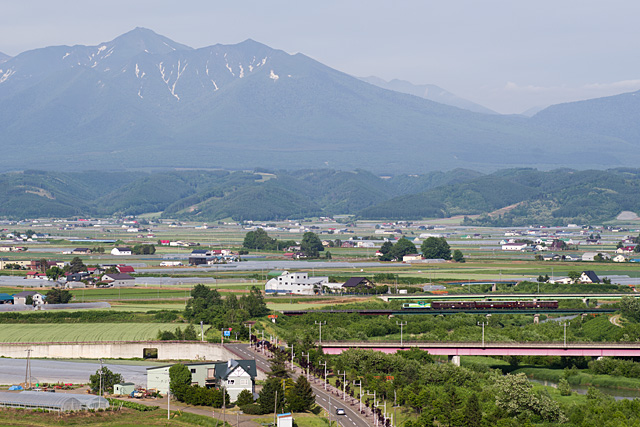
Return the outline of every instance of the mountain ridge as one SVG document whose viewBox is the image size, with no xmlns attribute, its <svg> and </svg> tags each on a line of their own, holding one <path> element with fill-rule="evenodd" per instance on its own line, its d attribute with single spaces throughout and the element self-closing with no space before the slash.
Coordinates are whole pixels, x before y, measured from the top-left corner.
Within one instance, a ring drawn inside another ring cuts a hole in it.
<svg viewBox="0 0 640 427">
<path fill-rule="evenodd" d="M 640 160 L 635 141 L 618 134 L 562 127 L 550 120 L 477 113 L 373 86 L 301 54 L 292 55 L 249 39 L 234 45 L 213 45 L 196 49 L 173 41 L 150 30 L 139 28 L 95 46 L 54 46 L 20 53 L 0 66 L 0 145 L 3 149 L 0 170 L 20 169 L 24 151 L 39 152 L 44 160 L 38 167 L 53 169 L 70 161 L 97 164 L 106 169 L 191 168 L 250 169 L 257 167 L 277 168 L 313 168 L 328 167 L 346 170 L 363 169 L 397 173 L 463 168 L 486 171 L 507 167 L 531 165 L 549 169 L 567 165 L 569 159 L 585 168 L 633 165 Z"/>
</svg>

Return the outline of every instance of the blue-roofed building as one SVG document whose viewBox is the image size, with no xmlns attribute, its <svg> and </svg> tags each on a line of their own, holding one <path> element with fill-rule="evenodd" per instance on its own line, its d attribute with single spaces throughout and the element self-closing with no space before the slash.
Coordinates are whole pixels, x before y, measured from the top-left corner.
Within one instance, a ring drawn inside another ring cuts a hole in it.
<svg viewBox="0 0 640 427">
<path fill-rule="evenodd" d="M 13 296 L 6 293 L 0 293 L 0 304 L 13 304 L 14 302 L 14 298 Z"/>
</svg>

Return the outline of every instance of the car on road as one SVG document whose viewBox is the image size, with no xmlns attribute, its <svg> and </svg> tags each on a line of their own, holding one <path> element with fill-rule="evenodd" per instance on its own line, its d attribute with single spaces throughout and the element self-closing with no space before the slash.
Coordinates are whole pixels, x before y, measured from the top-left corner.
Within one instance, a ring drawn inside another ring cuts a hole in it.
<svg viewBox="0 0 640 427">
<path fill-rule="evenodd" d="M 339 415 L 346 415 L 345 410 L 342 408 L 336 408 L 336 414 Z"/>
</svg>

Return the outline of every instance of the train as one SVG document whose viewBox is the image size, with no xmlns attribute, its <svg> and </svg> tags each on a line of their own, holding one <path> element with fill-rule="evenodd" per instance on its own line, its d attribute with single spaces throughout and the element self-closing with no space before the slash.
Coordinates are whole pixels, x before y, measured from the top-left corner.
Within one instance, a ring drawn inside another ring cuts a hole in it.
<svg viewBox="0 0 640 427">
<path fill-rule="evenodd" d="M 461 309 L 536 309 L 558 309 L 558 301 L 548 301 L 543 301 L 435 301 L 431 302 L 403 303 L 402 310 L 421 309 L 445 310 L 454 309 L 452 310 Z"/>
</svg>

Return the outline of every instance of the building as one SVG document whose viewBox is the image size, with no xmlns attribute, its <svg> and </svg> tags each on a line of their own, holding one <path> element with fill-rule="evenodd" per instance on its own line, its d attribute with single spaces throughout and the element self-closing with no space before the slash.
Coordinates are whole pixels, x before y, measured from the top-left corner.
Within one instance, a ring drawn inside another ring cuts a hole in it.
<svg viewBox="0 0 640 427">
<path fill-rule="evenodd" d="M 114 384 L 114 395 L 129 396 L 136 389 L 136 385 L 133 383 L 117 383 L 119 384 Z"/>
<path fill-rule="evenodd" d="M 317 277 L 309 277 L 307 272 L 303 272 L 289 273 L 288 271 L 284 271 L 280 275 L 269 280 L 265 286 L 265 293 L 283 293 L 290 294 L 313 295 L 318 293 L 322 293 L 324 287 L 331 287 L 327 276 Z"/>
<path fill-rule="evenodd" d="M 188 263 L 191 265 L 209 265 L 221 263 L 233 262 L 237 261 L 237 258 L 227 250 L 202 250 L 193 250 L 188 259 Z"/>
<path fill-rule="evenodd" d="M 502 245 L 501 249 L 504 251 L 524 251 L 527 249 L 528 245 L 525 243 L 507 243 Z"/>
<path fill-rule="evenodd" d="M 101 281 L 109 284 L 114 287 L 127 287 L 135 285 L 135 278 L 125 273 L 114 273 L 110 274 L 105 274 L 101 277 Z"/>
<path fill-rule="evenodd" d="M 227 362 L 216 363 L 214 373 L 215 374 L 216 386 L 225 388 L 229 395 L 231 402 L 237 401 L 238 395 L 244 390 L 248 390 L 255 395 L 255 380 L 257 376 L 256 364 L 255 360 L 238 360 L 232 359 Z"/>
<path fill-rule="evenodd" d="M 92 252 L 92 250 L 88 248 L 76 248 L 72 250 L 71 254 L 77 255 L 82 254 L 91 254 Z"/>
<path fill-rule="evenodd" d="M 406 254 L 408 255 L 404 255 L 402 261 L 405 262 L 420 261 L 423 259 L 422 254 Z"/>
<path fill-rule="evenodd" d="M 31 297 L 34 305 L 41 305 L 45 303 L 45 296 L 35 291 L 23 291 L 13 295 L 14 300 L 14 304 L 18 304 L 25 305 L 27 304 L 27 297 Z"/>
<path fill-rule="evenodd" d="M 613 262 L 622 263 L 627 261 L 626 257 L 620 253 L 613 258 Z"/>
<path fill-rule="evenodd" d="M 343 289 L 348 292 L 354 291 L 358 289 L 370 289 L 374 287 L 374 284 L 368 279 L 364 277 L 352 277 L 346 281 L 342 286 Z"/>
<path fill-rule="evenodd" d="M 125 247 L 116 247 L 111 250 L 111 255 L 122 256 L 127 256 L 132 255 L 132 252 L 131 248 Z"/>
<path fill-rule="evenodd" d="M 240 392 L 245 389 L 255 393 L 255 381 L 257 374 L 255 360 L 238 360 L 232 359 L 226 362 L 203 362 L 183 363 L 191 372 L 192 385 L 196 385 L 209 388 L 213 387 L 218 388 L 222 386 L 226 388 L 229 394 L 231 401 L 235 401 Z M 155 389 L 162 394 L 167 393 L 169 385 L 169 369 L 174 365 L 164 365 L 162 366 L 147 368 L 147 389 Z"/>
<path fill-rule="evenodd" d="M 293 418 L 292 413 L 283 413 L 281 414 L 277 414 L 277 422 L 276 427 L 293 427 Z"/>
<path fill-rule="evenodd" d="M 135 269 L 131 266 L 123 265 L 119 265 L 115 267 L 117 269 L 119 273 L 124 273 L 128 274 L 135 273 Z"/>
<path fill-rule="evenodd" d="M 0 304 L 13 304 L 14 302 L 14 298 L 13 296 L 6 293 L 0 293 Z"/>
<path fill-rule="evenodd" d="M 591 262 L 595 261 L 595 257 L 599 255 L 600 256 L 604 259 L 610 259 L 611 257 L 610 255 L 606 253 L 590 252 L 585 252 L 582 256 L 582 261 Z"/>
<path fill-rule="evenodd" d="M 600 283 L 601 281 L 595 272 L 590 270 L 588 271 L 583 271 L 579 279 L 580 282 L 585 283 Z"/>
</svg>

